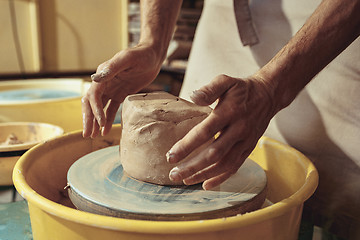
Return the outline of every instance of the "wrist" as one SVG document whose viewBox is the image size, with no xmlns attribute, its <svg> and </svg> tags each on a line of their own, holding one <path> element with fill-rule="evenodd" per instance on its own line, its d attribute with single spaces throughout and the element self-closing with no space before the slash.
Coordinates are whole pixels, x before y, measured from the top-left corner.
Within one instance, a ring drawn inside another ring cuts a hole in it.
<svg viewBox="0 0 360 240">
<path fill-rule="evenodd" d="M 164 0 L 160 0 L 152 1 L 144 0 L 140 2 L 141 4 L 141 28 L 140 39 L 139 44 L 148 46 L 152 48 L 156 54 L 157 57 L 161 63 L 165 60 L 169 43 L 173 35 L 177 18 L 179 13 L 182 1 L 181 0 L 173 1 Z"/>
<path fill-rule="evenodd" d="M 262 83 L 266 92 L 271 100 L 274 107 L 274 114 L 286 107 L 294 100 L 300 90 L 299 90 L 293 86 L 288 86 L 288 83 L 292 83 L 289 81 L 285 77 L 280 74 L 275 74 L 266 66 L 265 66 L 254 74 L 251 77 Z"/>
<path fill-rule="evenodd" d="M 142 40 L 141 38 L 137 46 L 143 47 L 147 48 L 154 57 L 155 63 L 157 65 L 162 65 L 163 61 L 165 60 L 167 51 L 167 47 L 166 47 L 159 41 L 154 40 L 150 40 L 149 38 Z"/>
</svg>

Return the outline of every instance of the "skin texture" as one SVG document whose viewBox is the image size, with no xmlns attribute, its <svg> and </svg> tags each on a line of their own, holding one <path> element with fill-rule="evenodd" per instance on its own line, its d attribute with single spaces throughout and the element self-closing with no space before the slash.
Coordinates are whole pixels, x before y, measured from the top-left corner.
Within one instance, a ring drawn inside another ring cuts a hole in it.
<svg viewBox="0 0 360 240">
<path fill-rule="evenodd" d="M 127 95 L 136 93 L 151 83 L 160 71 L 161 65 L 165 58 L 168 45 L 172 36 L 178 13 L 181 5 L 181 1 L 177 1 L 158 0 L 156 1 L 141 1 L 141 34 L 139 44 L 132 48 L 121 51 L 109 60 L 99 65 L 95 74 L 92 75 L 92 85 L 82 100 L 83 126 L 83 137 L 95 137 L 99 135 L 101 128 L 101 134 L 104 135 L 108 133 L 115 118 L 115 115 L 121 103 Z"/>
<path fill-rule="evenodd" d="M 235 173 L 253 149 L 267 127 L 270 120 L 278 111 L 289 105 L 312 78 L 359 36 L 360 32 L 360 0 L 324 0 L 300 30 L 276 55 L 272 60 L 258 71 L 248 78 L 236 78 L 224 75 L 217 76 L 210 83 L 195 91 L 191 99 L 198 105 L 209 105 L 218 100 L 217 105 L 212 113 L 201 123 L 194 128 L 182 139 L 175 144 L 167 154 L 167 158 L 170 163 L 179 163 L 170 173 L 170 177 L 176 181 L 181 180 L 186 184 L 192 184 L 203 182 L 203 189 L 210 189 L 218 185 Z M 83 100 L 84 128 L 84 137 L 90 136 L 94 137 L 99 134 L 99 125 L 104 126 L 103 134 L 107 133 L 114 118 L 115 111 L 126 95 L 138 90 L 150 83 L 159 71 L 173 28 L 174 16 L 168 13 L 177 14 L 181 1 L 172 1 L 168 3 L 160 1 L 143 1 L 142 24 L 142 31 L 143 37 L 138 46 L 133 49 L 122 51 L 108 61 L 100 65 L 93 79 L 92 86 Z M 186 162 L 180 162 L 198 146 L 209 140 L 218 133 L 219 137 L 209 146 L 199 154 Z M 103 112 L 103 106 L 111 100 L 105 115 Z M 127 54 L 134 57 L 126 58 Z"/>
<path fill-rule="evenodd" d="M 168 164 L 166 158 L 166 152 L 194 126 L 206 118 L 211 111 L 211 108 L 207 106 L 198 106 L 193 103 L 180 99 L 170 94 L 163 92 L 151 93 L 131 95 L 124 100 L 122 107 L 122 130 L 120 142 L 120 158 L 124 171 L 134 178 L 144 181 L 162 185 L 182 185 L 182 180 L 176 182 L 169 180 L 169 171 L 177 165 Z M 201 150 L 201 148 L 193 152 L 193 154 Z"/>
<path fill-rule="evenodd" d="M 204 142 L 212 138 L 215 134 L 220 133 L 215 141 L 197 156 L 185 163 L 181 163 L 170 172 L 170 178 L 178 181 L 183 178 L 185 184 L 189 185 L 205 181 L 203 185 L 203 189 L 209 189 L 219 184 L 224 181 L 236 172 L 254 148 L 258 140 L 264 132 L 270 120 L 275 113 L 272 100 L 267 91 L 266 85 L 261 81 L 250 79 L 240 79 L 234 78 L 224 75 L 220 75 L 214 79 L 211 83 L 194 92 L 192 99 L 197 105 L 209 105 L 219 98 L 219 102 L 208 118 L 194 128 L 182 139 L 173 146 L 169 152 L 167 160 L 171 163 L 176 163 L 182 159 Z"/>
</svg>

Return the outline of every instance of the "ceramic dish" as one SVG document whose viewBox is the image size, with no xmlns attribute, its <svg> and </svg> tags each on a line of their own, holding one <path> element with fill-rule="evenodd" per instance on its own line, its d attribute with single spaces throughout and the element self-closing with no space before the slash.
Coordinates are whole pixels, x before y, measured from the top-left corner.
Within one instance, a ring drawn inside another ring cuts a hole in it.
<svg viewBox="0 0 360 240">
<path fill-rule="evenodd" d="M 45 123 L 23 122 L 9 122 L 7 123 L 0 123 L 0 186 L 5 185 L 12 185 L 12 179 L 11 177 L 13 168 L 16 162 L 20 157 L 23 154 L 29 149 L 37 144 L 63 134 L 64 130 L 60 127 L 50 124 Z"/>
</svg>

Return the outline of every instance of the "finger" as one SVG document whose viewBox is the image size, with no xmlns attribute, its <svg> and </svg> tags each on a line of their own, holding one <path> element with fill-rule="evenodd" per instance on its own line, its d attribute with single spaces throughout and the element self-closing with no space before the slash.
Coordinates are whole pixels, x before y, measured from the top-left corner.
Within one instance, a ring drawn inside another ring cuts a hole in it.
<svg viewBox="0 0 360 240">
<path fill-rule="evenodd" d="M 235 174 L 244 162 L 252 150 L 249 149 L 243 153 L 238 159 L 236 162 L 236 164 L 232 170 L 227 172 L 225 172 L 212 178 L 208 179 L 204 181 L 202 186 L 204 190 L 208 190 L 218 186 L 219 185 L 224 182 L 234 174 Z"/>
<path fill-rule="evenodd" d="M 86 97 L 83 97 L 81 101 L 82 103 L 82 110 L 83 128 L 83 137 L 85 138 L 90 137 L 90 136 L 92 132 L 92 128 L 93 124 L 94 116 L 92 112 L 91 106 L 90 106 L 89 102 Z"/>
<path fill-rule="evenodd" d="M 198 155 L 188 161 L 185 162 L 180 165 L 175 167 L 170 171 L 169 176 L 170 180 L 177 182 L 182 181 L 187 178 L 193 175 L 199 171 L 215 163 L 215 157 L 218 153 L 216 148 L 208 147 L 207 149 L 203 151 Z"/>
<path fill-rule="evenodd" d="M 169 163 L 174 163 L 178 162 L 183 159 L 196 149 L 213 138 L 214 138 L 215 134 L 226 126 L 227 122 L 226 118 L 213 111 L 212 113 L 200 123 L 193 128 L 180 140 L 176 143 L 174 145 L 169 151 L 166 156 Z"/>
<path fill-rule="evenodd" d="M 105 136 L 111 129 L 113 123 L 115 119 L 117 111 L 119 108 L 120 104 L 121 103 L 113 100 L 111 100 L 106 110 L 106 122 L 103 128 L 102 129 L 102 133 L 101 131 L 102 136 Z"/>
<path fill-rule="evenodd" d="M 95 82 L 104 82 L 108 81 L 112 79 L 118 74 L 121 72 L 128 70 L 132 63 L 133 62 L 129 59 L 130 55 L 125 53 L 127 52 L 125 51 L 121 51 L 114 56 L 109 60 L 100 65 L 96 73 L 92 75 L 91 74 L 91 79 Z"/>
<path fill-rule="evenodd" d="M 202 186 L 204 190 L 209 190 L 219 185 L 224 182 L 233 175 L 225 171 L 225 173 L 219 175 L 207 180 L 204 182 L 203 182 Z"/>
<path fill-rule="evenodd" d="M 222 161 L 216 163 L 211 166 L 203 171 L 199 172 L 188 178 L 183 180 L 186 185 L 198 184 L 197 183 L 203 182 L 203 189 L 206 190 L 213 188 L 219 185 L 225 181 L 231 176 L 237 172 L 253 149 L 251 147 L 243 152 L 242 151 L 244 144 L 243 142 L 240 142 L 235 145 Z"/>
<path fill-rule="evenodd" d="M 242 148 L 244 142 L 239 142 L 233 146 L 226 156 L 225 156 L 219 161 L 205 169 L 196 173 L 193 175 L 183 180 L 186 185 L 191 185 L 206 181 L 227 172 L 231 174 L 231 175 L 237 172 L 237 171 L 243 163 L 246 158 L 243 157 Z"/>
<path fill-rule="evenodd" d="M 186 179 L 185 184 L 193 184 L 201 182 L 207 179 L 217 175 L 231 168 L 232 162 L 236 160 L 236 156 L 228 154 L 235 144 L 238 137 L 235 127 L 224 130 L 219 137 L 205 149 L 197 155 L 191 159 L 180 164 L 170 171 L 169 178 L 175 181 L 180 181 Z M 217 166 L 214 171 L 212 166 Z M 222 165 L 218 166 L 220 162 Z"/>
<path fill-rule="evenodd" d="M 103 82 L 111 79 L 112 78 L 112 74 L 110 74 L 109 63 L 108 64 L 109 60 L 101 65 L 100 64 L 96 72 L 97 73 L 92 74 L 91 77 L 92 81 L 97 82 Z"/>
<path fill-rule="evenodd" d="M 237 80 L 228 76 L 224 75 L 220 75 L 216 77 L 210 82 L 210 83 L 202 87 L 198 90 L 194 91 L 190 97 L 191 99 L 195 104 L 204 106 L 212 104 L 214 102 L 220 97 L 237 82 Z"/>
<path fill-rule="evenodd" d="M 105 114 L 103 109 L 104 107 L 103 100 L 102 98 L 104 89 L 104 85 L 100 83 L 92 83 L 96 85 L 92 85 L 88 92 L 87 96 L 88 96 L 89 105 L 95 118 L 99 125 L 99 126 L 103 127 L 105 123 Z"/>
<path fill-rule="evenodd" d="M 91 138 L 97 138 L 95 137 L 99 136 L 100 131 L 100 127 L 97 121 L 93 121 L 93 125 L 92 129 Z"/>
<path fill-rule="evenodd" d="M 231 119 L 225 117 L 228 111 L 224 111 L 218 108 L 216 108 L 204 121 L 196 126 L 182 139 L 175 144 L 170 150 L 167 154 L 167 159 L 169 163 L 174 163 L 178 162 L 183 159 L 188 155 L 194 150 L 209 140 L 228 123 Z M 236 83 L 237 80 L 232 78 L 222 75 L 218 77 L 210 84 L 201 88 L 201 94 L 205 94 L 209 100 L 211 97 L 212 99 L 209 103 L 219 97 Z"/>
<path fill-rule="evenodd" d="M 221 174 L 227 171 L 234 171 L 234 167 L 240 167 L 241 163 L 237 163 L 237 161 L 241 155 L 243 147 L 243 141 L 239 141 L 239 134 L 243 131 L 238 130 L 238 126 L 233 125 L 225 131 L 221 133 L 220 137 L 218 137 L 214 143 L 212 143 L 209 149 L 209 153 L 199 157 L 198 159 L 192 159 L 178 166 L 178 173 L 184 178 L 184 183 L 189 185 L 198 183 Z"/>
</svg>

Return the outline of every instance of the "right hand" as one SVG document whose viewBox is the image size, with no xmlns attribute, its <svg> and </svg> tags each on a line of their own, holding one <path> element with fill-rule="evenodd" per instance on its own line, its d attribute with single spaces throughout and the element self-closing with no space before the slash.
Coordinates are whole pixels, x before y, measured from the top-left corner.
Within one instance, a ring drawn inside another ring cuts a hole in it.
<svg viewBox="0 0 360 240">
<path fill-rule="evenodd" d="M 96 73 L 91 76 L 92 82 L 89 89 L 82 99 L 83 129 L 83 136 L 93 138 L 99 135 L 101 127 L 102 129 L 101 135 L 106 135 L 110 130 L 116 115 L 117 110 L 127 95 L 136 93 L 151 83 L 156 77 L 160 70 L 162 62 L 155 49 L 150 46 L 142 45 L 136 45 L 138 46 L 118 52 L 114 57 L 98 66 Z M 107 106 L 106 111 L 104 108 Z"/>
<path fill-rule="evenodd" d="M 218 100 L 217 105 L 207 118 L 193 128 L 180 140 L 171 148 L 167 155 L 167 159 L 169 163 L 179 163 L 171 171 L 169 176 L 171 180 L 178 182 L 182 181 L 187 185 L 191 185 L 203 182 L 203 188 L 207 190 L 217 186 L 226 180 L 232 175 L 236 173 L 245 160 L 255 147 L 259 139 L 263 134 L 271 119 L 277 111 L 277 103 L 272 93 L 273 86 L 266 82 L 260 78 L 254 76 L 247 78 L 235 78 L 224 75 L 219 75 L 208 84 L 195 91 L 191 98 L 197 105 L 207 106 Z M 210 141 L 213 142 L 197 154 L 193 154 L 187 161 L 181 161 L 192 153 L 199 147 Z M 216 140 L 212 141 L 217 133 L 219 134 Z"/>
</svg>

